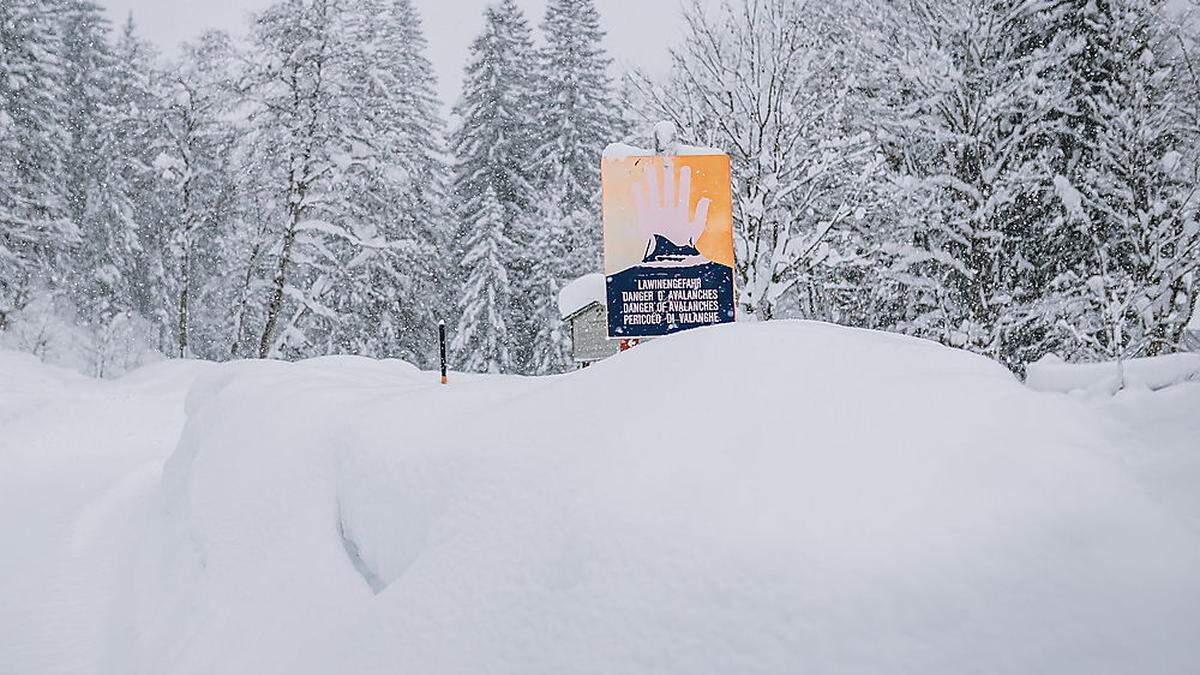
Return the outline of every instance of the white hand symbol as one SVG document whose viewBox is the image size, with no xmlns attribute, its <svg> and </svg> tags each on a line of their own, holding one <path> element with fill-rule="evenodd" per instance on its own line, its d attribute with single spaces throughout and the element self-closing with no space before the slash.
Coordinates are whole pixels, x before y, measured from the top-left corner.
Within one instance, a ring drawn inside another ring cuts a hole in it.
<svg viewBox="0 0 1200 675">
<path fill-rule="evenodd" d="M 694 217 L 690 214 L 692 170 L 686 166 L 680 168 L 678 185 L 675 184 L 674 168 L 670 162 L 665 165 L 663 181 L 660 185 L 657 168 L 653 162 L 647 162 L 640 185 L 635 183 L 631 189 L 637 223 L 646 238 L 651 239 L 657 234 L 666 238 L 677 246 L 693 245 L 705 228 L 711 200 L 705 197 L 698 200 Z"/>
</svg>

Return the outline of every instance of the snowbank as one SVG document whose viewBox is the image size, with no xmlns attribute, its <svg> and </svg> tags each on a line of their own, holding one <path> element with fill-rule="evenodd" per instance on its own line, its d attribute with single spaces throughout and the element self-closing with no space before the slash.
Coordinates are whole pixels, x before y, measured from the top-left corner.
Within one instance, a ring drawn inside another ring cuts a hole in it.
<svg viewBox="0 0 1200 675">
<path fill-rule="evenodd" d="M 1132 359 L 1119 363 L 1113 362 L 1078 364 L 1067 363 L 1051 355 L 1027 367 L 1026 382 L 1034 390 L 1063 392 L 1082 391 L 1113 393 L 1123 388 L 1147 388 L 1155 390 L 1190 381 L 1200 381 L 1200 353 L 1175 353 L 1155 357 Z"/>
<path fill-rule="evenodd" d="M 128 626 L 143 626 L 151 621 L 116 603 L 121 585 L 133 582 L 123 577 L 147 532 L 139 520 L 159 484 L 158 467 L 175 448 L 183 425 L 183 397 L 193 381 L 212 364 L 179 361 L 142 368 L 134 375 L 115 381 L 94 380 L 65 369 L 46 365 L 31 355 L 0 350 L 0 673 L 112 673 L 107 660 L 116 635 L 122 635 Z"/>
<path fill-rule="evenodd" d="M 916 339 L 812 323 L 774 322 L 699 329 L 644 345 L 584 370 L 553 378 L 453 377 L 449 387 L 405 364 L 341 358 L 298 363 L 236 363 L 205 370 L 187 389 L 186 423 L 161 474 L 140 473 L 87 522 L 90 533 L 140 526 L 107 587 L 105 635 L 70 660 L 81 672 L 158 673 L 793 673 L 798 672 L 987 673 L 1200 673 L 1200 536 L 1187 499 L 1164 500 L 1124 462 L 1113 431 L 1082 401 L 1030 391 L 992 361 Z"/>
<path fill-rule="evenodd" d="M 580 277 L 567 284 L 560 292 L 558 298 L 558 305 L 561 317 L 565 319 L 594 302 L 606 303 L 606 288 L 604 275 L 599 273 L 592 273 Z"/>
</svg>

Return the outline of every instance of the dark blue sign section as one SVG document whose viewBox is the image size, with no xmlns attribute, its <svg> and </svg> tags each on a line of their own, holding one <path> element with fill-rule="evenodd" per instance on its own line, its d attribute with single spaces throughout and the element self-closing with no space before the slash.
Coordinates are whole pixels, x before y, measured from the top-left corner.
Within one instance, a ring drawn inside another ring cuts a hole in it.
<svg viewBox="0 0 1200 675">
<path fill-rule="evenodd" d="M 638 265 L 607 277 L 608 334 L 610 338 L 633 338 L 661 336 L 701 326 L 730 322 L 734 321 L 733 275 L 731 267 L 712 262 L 689 266 Z"/>
</svg>

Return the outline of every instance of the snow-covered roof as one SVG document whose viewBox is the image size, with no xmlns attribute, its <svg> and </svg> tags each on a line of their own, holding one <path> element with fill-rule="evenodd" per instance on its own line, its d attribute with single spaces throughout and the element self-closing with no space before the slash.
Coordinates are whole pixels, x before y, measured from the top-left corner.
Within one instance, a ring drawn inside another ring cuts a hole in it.
<svg viewBox="0 0 1200 675">
<path fill-rule="evenodd" d="M 651 150 L 623 143 L 614 143 L 607 146 L 602 154 L 605 159 L 623 159 L 631 157 L 651 157 L 660 154 Z M 726 155 L 724 151 L 717 148 L 672 144 L 664 154 L 680 156 L 705 155 Z"/>
<path fill-rule="evenodd" d="M 591 273 L 578 278 L 565 285 L 559 293 L 558 302 L 561 317 L 566 319 L 594 302 L 605 303 L 606 287 L 604 275 L 599 273 Z"/>
</svg>

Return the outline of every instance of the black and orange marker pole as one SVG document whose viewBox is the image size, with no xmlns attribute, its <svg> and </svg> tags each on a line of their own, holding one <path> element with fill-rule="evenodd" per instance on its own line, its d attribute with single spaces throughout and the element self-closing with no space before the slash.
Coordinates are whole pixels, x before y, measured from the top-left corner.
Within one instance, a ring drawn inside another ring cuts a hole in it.
<svg viewBox="0 0 1200 675">
<path fill-rule="evenodd" d="M 440 382 L 444 385 L 448 383 L 447 368 L 447 357 L 446 334 L 445 321 L 439 321 L 439 328 L 440 358 Z"/>
</svg>

